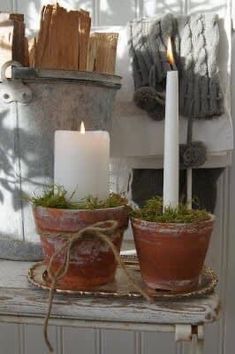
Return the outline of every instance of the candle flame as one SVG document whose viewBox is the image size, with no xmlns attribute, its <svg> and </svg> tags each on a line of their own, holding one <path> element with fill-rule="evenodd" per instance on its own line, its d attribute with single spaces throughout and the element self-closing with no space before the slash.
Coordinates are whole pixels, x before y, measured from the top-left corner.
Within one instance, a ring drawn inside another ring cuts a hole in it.
<svg viewBox="0 0 235 354">
<path fill-rule="evenodd" d="M 167 48 L 167 60 L 169 64 L 174 65 L 175 65 L 175 62 L 173 54 L 172 45 L 171 37 L 168 37 Z"/>
<path fill-rule="evenodd" d="M 82 120 L 80 127 L 80 132 L 81 134 L 85 134 L 85 126 L 83 121 Z"/>
</svg>

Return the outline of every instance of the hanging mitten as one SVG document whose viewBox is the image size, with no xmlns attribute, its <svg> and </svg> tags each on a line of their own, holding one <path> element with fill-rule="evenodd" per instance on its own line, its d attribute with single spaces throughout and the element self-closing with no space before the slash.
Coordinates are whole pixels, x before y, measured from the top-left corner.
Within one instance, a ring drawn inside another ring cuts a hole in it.
<svg viewBox="0 0 235 354">
<path fill-rule="evenodd" d="M 172 38 L 175 59 L 180 78 L 180 114 L 188 118 L 190 113 L 196 119 L 210 119 L 224 113 L 224 101 L 218 73 L 217 58 L 217 53 L 219 41 L 219 31 L 218 16 L 213 14 L 200 14 L 189 16 L 182 16 L 175 18 L 170 13 L 160 19 L 155 18 L 138 20 L 131 23 L 130 53 L 132 60 L 133 76 L 136 93 L 134 96 L 134 100 L 137 106 L 145 110 L 152 119 L 160 120 L 164 118 L 164 103 L 162 106 L 161 95 L 165 90 L 166 72 L 171 69 L 166 58 L 167 41 L 168 37 Z M 191 102 L 194 101 L 193 111 L 190 110 Z M 146 91 L 146 87 L 153 88 Z M 155 95 L 156 99 L 152 99 Z"/>
<path fill-rule="evenodd" d="M 151 20 L 148 19 L 136 20 L 131 23 L 130 34 L 131 32 L 130 47 L 130 54 L 132 59 L 133 75 L 135 90 L 133 99 L 138 107 L 146 111 L 151 118 L 155 120 L 163 120 L 165 113 L 165 81 L 167 70 L 171 69 L 167 61 L 166 54 L 167 38 L 173 34 L 175 26 L 175 20 L 171 14 L 168 14 L 161 19 Z"/>
<path fill-rule="evenodd" d="M 217 53 L 219 41 L 219 33 L 218 16 L 213 14 L 199 14 L 178 19 L 179 35 L 181 39 L 181 47 L 180 54 L 181 60 L 180 83 L 180 114 L 188 118 L 190 113 L 196 119 L 210 119 L 216 116 L 219 116 L 224 113 L 224 107 L 223 96 L 218 74 L 217 59 Z M 192 112 L 190 107 L 193 100 L 194 104 Z"/>
</svg>

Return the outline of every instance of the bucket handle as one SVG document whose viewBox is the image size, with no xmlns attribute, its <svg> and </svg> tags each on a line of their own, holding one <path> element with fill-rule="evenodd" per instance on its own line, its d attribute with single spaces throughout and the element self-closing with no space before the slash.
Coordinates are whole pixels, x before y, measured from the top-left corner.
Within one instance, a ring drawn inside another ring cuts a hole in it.
<svg viewBox="0 0 235 354">
<path fill-rule="evenodd" d="M 20 67 L 24 66 L 20 63 L 16 61 L 12 60 L 13 61 L 8 61 L 2 65 L 1 70 L 1 77 L 2 81 L 0 89 L 0 96 L 5 103 L 17 102 L 24 103 L 24 104 L 29 103 L 32 99 L 32 92 L 29 86 L 28 86 L 20 80 L 19 79 L 15 80 L 9 79 L 6 76 L 6 70 L 10 67 Z"/>
<path fill-rule="evenodd" d="M 1 79 L 2 81 L 6 81 L 10 79 L 7 79 L 6 75 L 6 71 L 8 68 L 9 67 L 21 67 L 23 66 L 20 62 L 12 60 L 6 62 L 2 65 L 1 70 Z"/>
</svg>

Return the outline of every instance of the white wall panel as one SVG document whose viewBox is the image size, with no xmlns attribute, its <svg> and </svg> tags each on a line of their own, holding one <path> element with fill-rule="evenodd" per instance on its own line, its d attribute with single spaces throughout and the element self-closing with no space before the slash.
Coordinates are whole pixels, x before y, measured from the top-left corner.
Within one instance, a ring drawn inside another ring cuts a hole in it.
<svg viewBox="0 0 235 354">
<path fill-rule="evenodd" d="M 28 34 L 35 31 L 39 28 L 39 17 L 41 9 L 41 8 L 45 3 L 49 3 L 51 2 L 36 0 L 38 1 L 29 0 L 31 1 L 25 0 L 16 0 L 16 8 L 17 12 L 22 13 L 25 15 L 25 19 L 26 25 L 28 29 Z"/>
<path fill-rule="evenodd" d="M 153 0 L 145 0 L 143 8 L 144 16 L 150 16 L 150 17 L 155 15 L 160 16 L 167 13 L 171 12 L 175 14 L 180 14 L 184 13 L 185 7 L 185 1 L 177 0 L 157 0 L 159 1 Z"/>
<path fill-rule="evenodd" d="M 24 334 L 22 339 L 24 350 L 21 354 L 41 354 L 45 352 L 46 353 L 47 352 L 47 348 L 45 344 L 44 343 L 43 330 L 42 326 L 36 325 L 25 325 L 24 324 L 23 329 Z M 56 354 L 62 354 L 61 347 L 61 340 L 62 338 L 60 328 L 56 328 L 55 326 L 50 326 L 48 332 L 51 343 L 52 344 Z M 65 353 L 70 354 L 70 352 Z"/>
<path fill-rule="evenodd" d="M 188 0 L 188 6 L 190 10 L 191 13 L 195 13 L 197 12 L 204 11 L 208 12 L 209 11 L 213 11 L 217 13 L 223 14 L 225 9 L 227 8 L 228 1 L 226 0 Z"/>
<path fill-rule="evenodd" d="M 139 349 L 137 352 L 137 344 L 135 333 L 132 331 L 122 331 L 106 330 L 102 330 L 101 335 L 101 352 L 98 354 L 140 354 Z"/>
<path fill-rule="evenodd" d="M 96 354 L 96 330 L 92 329 L 74 328 L 64 328 L 62 332 L 63 336 L 63 349 L 62 353 L 67 354 L 87 354 Z"/>
<path fill-rule="evenodd" d="M 2 12 L 7 11 L 5 12 L 12 11 L 13 11 L 13 1 L 11 0 L 7 0 L 3 1 L 3 0 L 0 3 L 0 11 Z"/>
<path fill-rule="evenodd" d="M 105 26 L 108 25 L 125 25 L 127 22 L 136 17 L 137 13 L 136 12 L 136 4 L 135 0 L 100 0 L 99 13 L 100 11 L 99 21 L 99 25 Z"/>
<path fill-rule="evenodd" d="M 229 236 L 227 248 L 228 265 L 227 270 L 227 282 L 225 285 L 224 293 L 225 291 L 224 302 L 227 310 L 224 316 L 224 345 L 223 349 L 225 354 L 229 354 L 234 352 L 235 344 L 235 278 L 235 258 L 234 254 L 235 250 L 235 156 L 233 153 L 233 162 L 230 171 L 229 179 L 228 184 L 230 185 L 229 204 L 227 209 L 229 232 Z M 234 87 L 235 77 L 235 36 L 233 36 L 232 45 L 232 112 L 233 118 L 235 115 L 235 91 Z M 235 5 L 234 0 L 233 1 L 233 5 Z M 235 126 L 234 129 L 235 132 Z"/>
<path fill-rule="evenodd" d="M 21 352 L 20 343 L 19 327 L 17 325 L 13 324 L 2 324 L 1 322 L 0 327 L 0 354 L 24 354 Z"/>
<path fill-rule="evenodd" d="M 171 333 L 158 333 L 146 332 L 142 334 L 142 336 L 141 345 L 143 354 L 167 354 L 174 353 L 175 344 L 174 341 L 174 335 Z"/>
</svg>

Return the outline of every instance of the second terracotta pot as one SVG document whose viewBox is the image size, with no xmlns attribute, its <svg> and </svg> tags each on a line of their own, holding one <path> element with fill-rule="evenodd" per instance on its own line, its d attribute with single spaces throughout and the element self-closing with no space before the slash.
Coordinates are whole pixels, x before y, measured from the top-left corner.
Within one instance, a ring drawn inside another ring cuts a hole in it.
<svg viewBox="0 0 235 354">
<path fill-rule="evenodd" d="M 193 289 L 197 286 L 200 274 L 203 266 L 209 243 L 210 237 L 213 229 L 214 217 L 212 214 L 208 220 L 188 224 L 162 223 L 150 222 L 134 218 L 131 221 L 136 248 L 139 260 L 141 273 L 144 280 L 148 287 L 155 289 L 161 289 L 175 291 L 185 291 Z"/>
<path fill-rule="evenodd" d="M 77 241 L 72 251 L 70 262 L 67 274 L 58 283 L 59 287 L 73 290 L 78 288 L 87 289 L 110 282 L 114 278 L 117 265 L 113 254 L 109 246 L 104 244 L 97 238 L 82 240 Z M 90 210 L 76 210 L 58 209 L 38 207 L 33 208 L 34 218 L 37 228 L 46 233 L 54 234 L 65 233 L 72 233 L 77 232 L 86 227 L 101 221 L 114 220 L 118 222 L 118 227 L 115 233 L 110 236 L 112 241 L 119 251 L 120 250 L 124 231 L 128 225 L 128 209 L 124 206 L 114 208 Z M 50 259 L 56 250 L 62 247 L 66 240 L 65 236 L 48 237 L 44 235 L 40 236 L 46 264 L 48 264 Z M 64 253 L 59 254 L 53 263 L 53 271 L 57 270 L 64 260 Z"/>
</svg>

